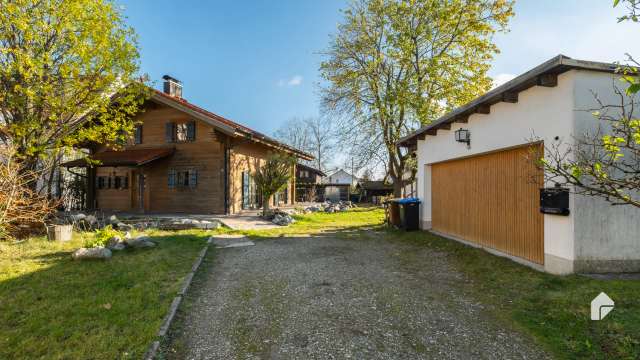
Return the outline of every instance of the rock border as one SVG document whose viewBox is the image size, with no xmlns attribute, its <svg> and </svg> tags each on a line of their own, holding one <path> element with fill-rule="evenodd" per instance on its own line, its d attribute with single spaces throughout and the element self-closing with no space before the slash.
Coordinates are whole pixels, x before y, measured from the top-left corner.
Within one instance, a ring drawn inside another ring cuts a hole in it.
<svg viewBox="0 0 640 360">
<path fill-rule="evenodd" d="M 149 345 L 148 349 L 143 358 L 146 360 L 152 360 L 156 358 L 161 343 L 166 336 L 184 296 L 191 284 L 193 279 L 203 260 L 209 248 L 213 241 L 213 235 L 207 241 L 207 243 L 200 252 L 189 273 L 184 280 L 181 289 L 174 298 L 167 314 L 156 336 L 156 340 Z"/>
</svg>

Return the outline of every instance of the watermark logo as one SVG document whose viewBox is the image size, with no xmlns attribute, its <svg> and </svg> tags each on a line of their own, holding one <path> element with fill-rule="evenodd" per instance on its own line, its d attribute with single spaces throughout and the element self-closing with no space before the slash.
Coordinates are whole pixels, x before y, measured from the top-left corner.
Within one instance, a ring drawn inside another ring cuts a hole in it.
<svg viewBox="0 0 640 360">
<path fill-rule="evenodd" d="M 613 310 L 614 306 L 614 302 L 608 295 L 602 292 L 592 300 L 591 305 L 591 320 L 602 320 Z"/>
</svg>

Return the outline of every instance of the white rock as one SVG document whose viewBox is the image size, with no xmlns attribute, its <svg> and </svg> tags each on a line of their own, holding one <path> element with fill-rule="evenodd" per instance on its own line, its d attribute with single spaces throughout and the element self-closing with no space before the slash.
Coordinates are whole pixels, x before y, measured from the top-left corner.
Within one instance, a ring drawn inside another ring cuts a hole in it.
<svg viewBox="0 0 640 360">
<path fill-rule="evenodd" d="M 95 247 L 93 248 L 81 248 L 75 251 L 72 256 L 74 260 L 95 259 L 106 259 L 111 258 L 112 254 L 111 250 L 103 247 Z"/>
<path fill-rule="evenodd" d="M 152 242 L 149 237 L 145 236 L 139 236 L 139 237 L 132 239 L 126 241 L 127 246 L 129 246 L 135 248 L 142 248 L 155 247 L 157 243 Z"/>
</svg>

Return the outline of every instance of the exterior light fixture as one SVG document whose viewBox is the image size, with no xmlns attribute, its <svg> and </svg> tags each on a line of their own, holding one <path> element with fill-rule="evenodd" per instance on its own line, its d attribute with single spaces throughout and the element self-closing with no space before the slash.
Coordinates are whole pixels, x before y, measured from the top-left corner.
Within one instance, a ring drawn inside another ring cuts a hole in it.
<svg viewBox="0 0 640 360">
<path fill-rule="evenodd" d="M 466 129 L 461 128 L 455 131 L 455 140 L 458 142 L 466 143 L 468 148 L 469 146 L 470 148 L 470 131 Z"/>
</svg>

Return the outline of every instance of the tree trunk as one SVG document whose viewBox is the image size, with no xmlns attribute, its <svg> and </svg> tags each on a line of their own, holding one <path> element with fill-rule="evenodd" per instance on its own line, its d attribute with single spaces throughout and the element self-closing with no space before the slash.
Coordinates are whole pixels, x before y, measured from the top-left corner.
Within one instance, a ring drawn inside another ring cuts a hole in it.
<svg viewBox="0 0 640 360">
<path fill-rule="evenodd" d="M 263 200 L 263 211 L 262 216 L 266 216 L 267 213 L 270 209 L 270 203 L 269 205 L 270 196 L 265 196 Z"/>
</svg>

